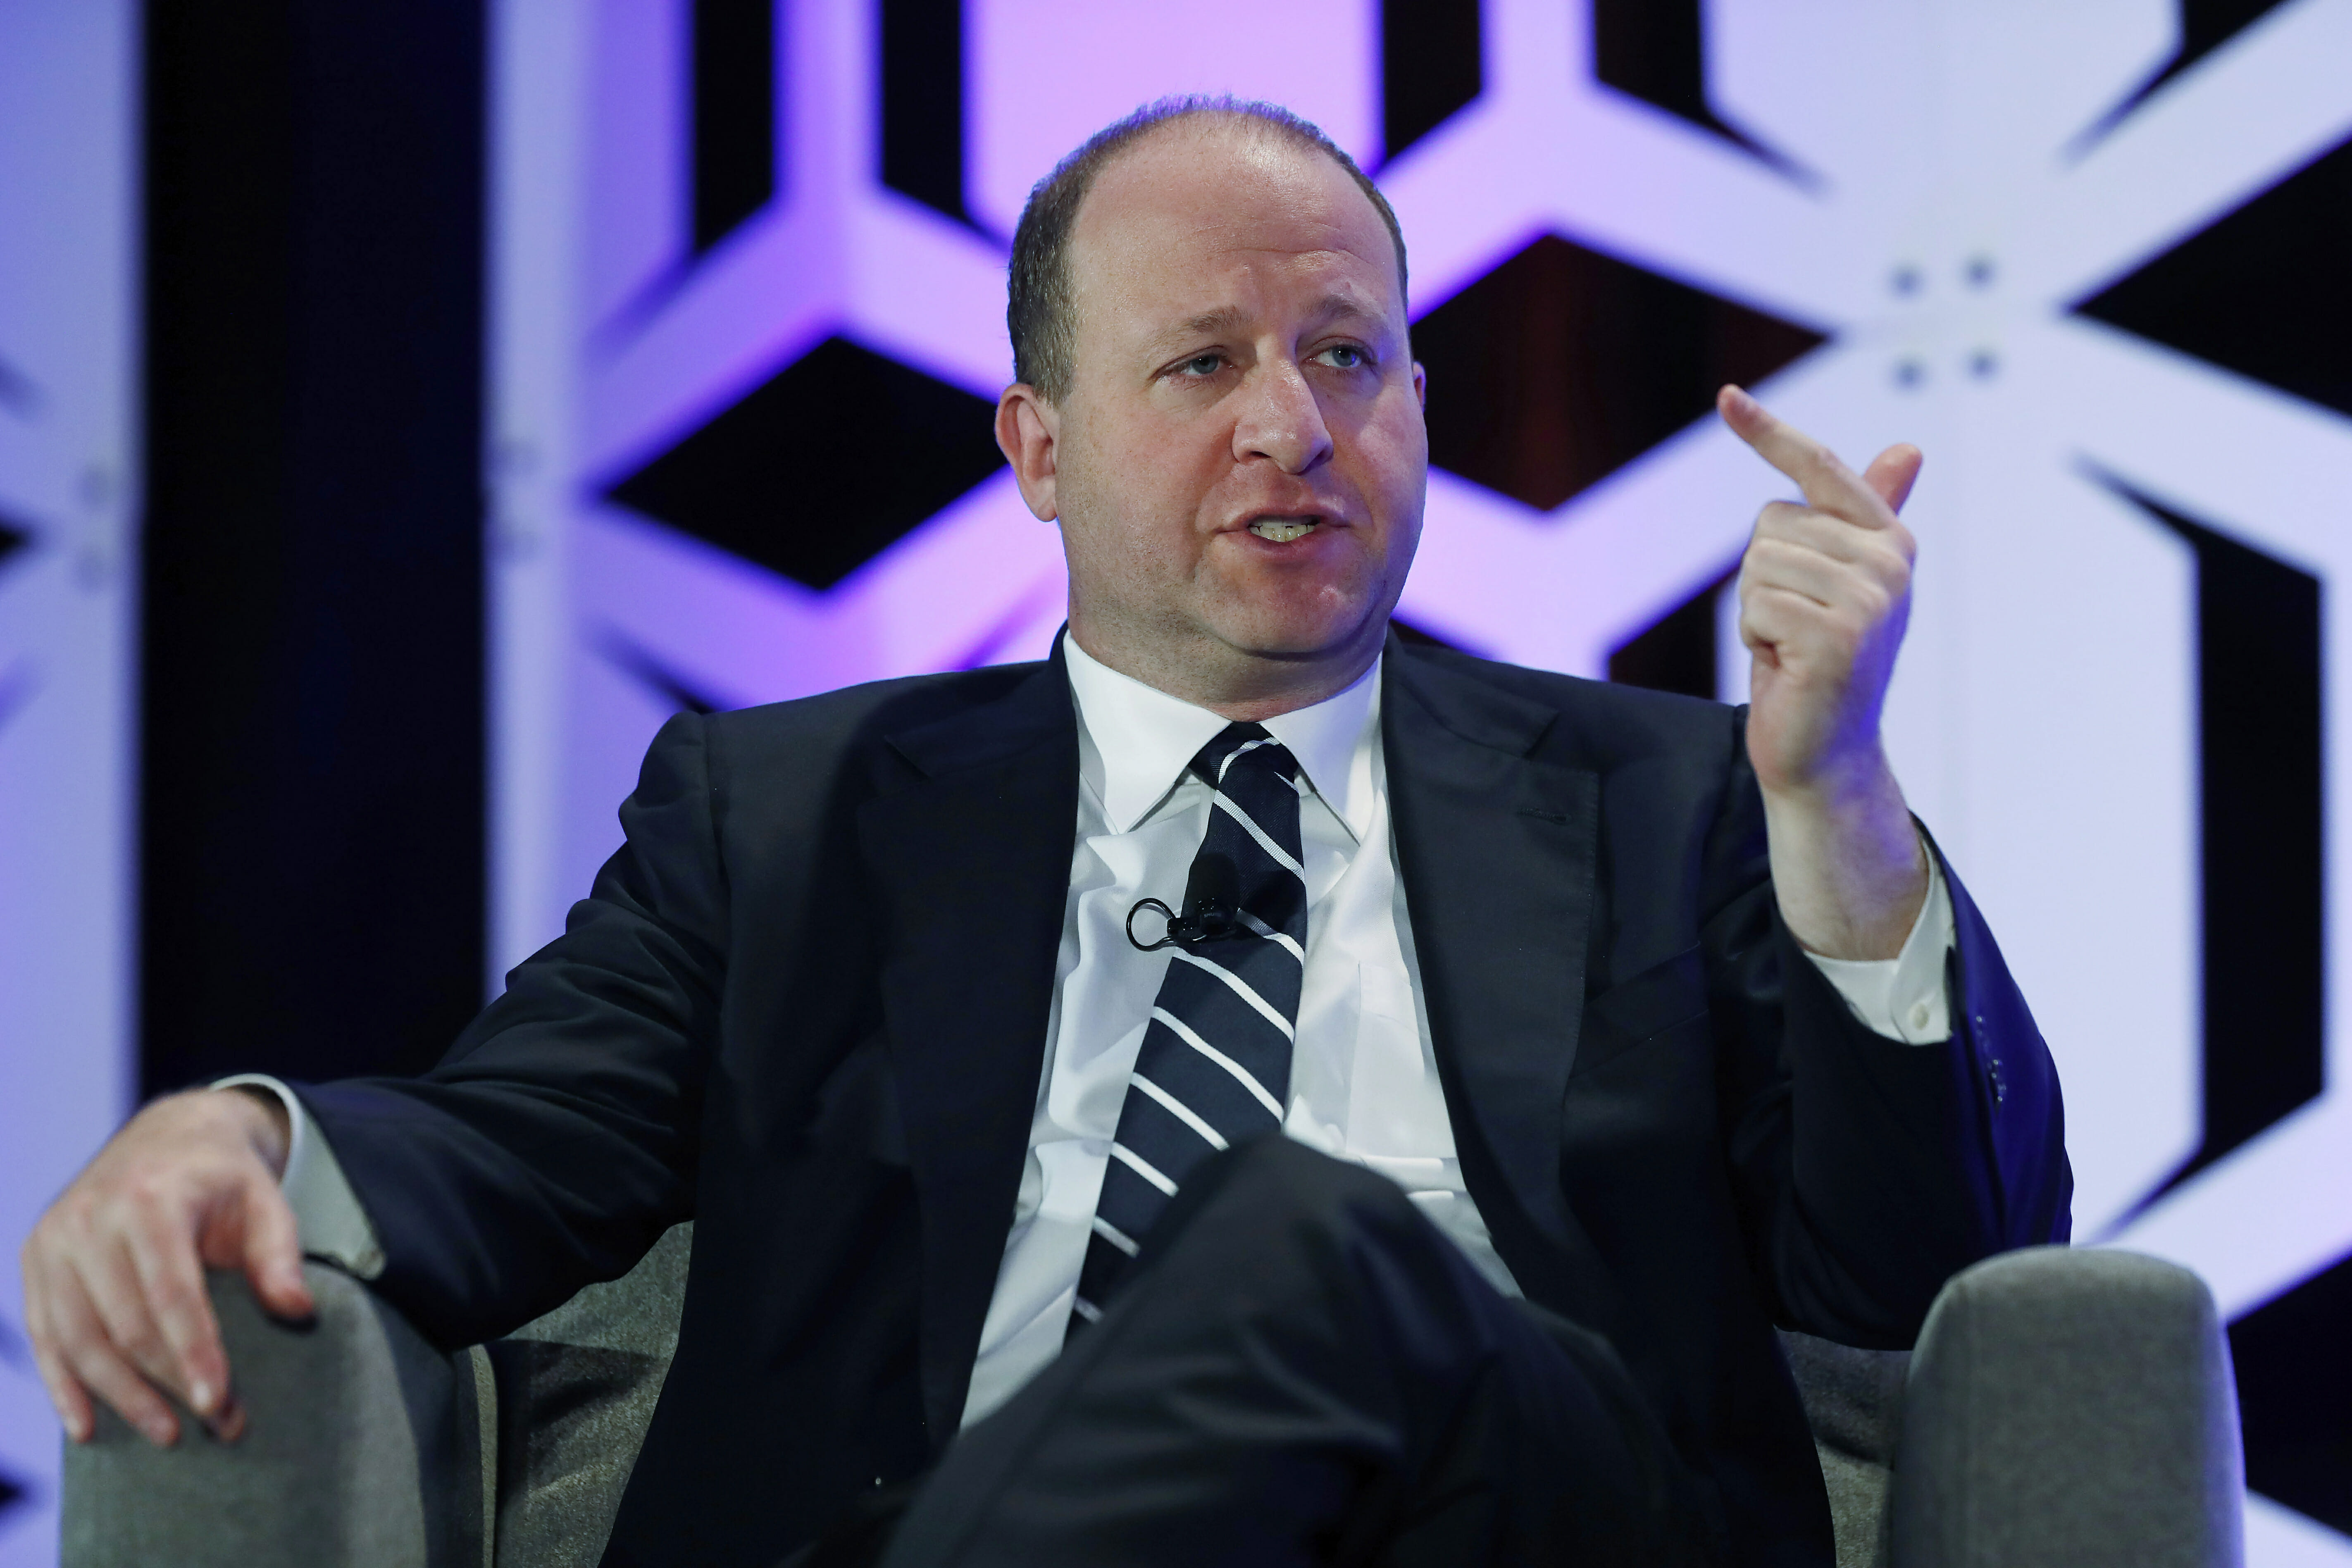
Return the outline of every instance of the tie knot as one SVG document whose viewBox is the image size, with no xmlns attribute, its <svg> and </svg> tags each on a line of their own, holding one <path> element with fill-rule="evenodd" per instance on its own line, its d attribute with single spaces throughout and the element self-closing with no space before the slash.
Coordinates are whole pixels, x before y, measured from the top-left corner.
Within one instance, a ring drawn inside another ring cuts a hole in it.
<svg viewBox="0 0 2352 1568">
<path fill-rule="evenodd" d="M 1259 723 L 1237 722 L 1230 724 L 1197 753 L 1191 769 L 1213 786 L 1222 786 L 1235 770 L 1255 777 L 1272 776 L 1291 782 L 1299 773 L 1294 756 Z"/>
</svg>

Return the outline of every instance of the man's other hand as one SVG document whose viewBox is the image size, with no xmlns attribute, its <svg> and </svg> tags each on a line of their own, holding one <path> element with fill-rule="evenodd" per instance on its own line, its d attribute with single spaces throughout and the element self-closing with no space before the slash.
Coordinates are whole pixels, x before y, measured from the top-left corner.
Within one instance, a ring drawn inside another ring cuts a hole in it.
<svg viewBox="0 0 2352 1568">
<path fill-rule="evenodd" d="M 1766 804 L 1777 896 L 1791 932 L 1810 950 L 1831 957 L 1881 960 L 1898 953 L 1928 887 L 1924 853 L 1881 745 L 1880 715 L 1907 619 L 1916 542 L 1896 516 L 1922 466 L 1916 447 L 1888 447 L 1859 475 L 1820 442 L 1772 415 L 1738 386 L 1718 394 L 1717 409 L 1729 428 L 1801 489 L 1805 502 L 1773 501 L 1762 509 L 1739 571 L 1740 637 L 1753 657 L 1747 744 Z"/>
<path fill-rule="evenodd" d="M 175 1440 L 179 1424 L 158 1389 L 174 1395 L 222 1438 L 233 1440 L 245 1426 L 203 1276 L 205 1268 L 242 1268 L 266 1310 L 280 1317 L 307 1317 L 314 1308 L 303 1277 L 295 1218 L 278 1186 L 290 1137 L 283 1108 L 260 1096 L 236 1089 L 180 1093 L 149 1105 L 115 1135 L 42 1217 L 21 1251 L 27 1326 L 43 1381 L 70 1437 L 87 1442 L 94 1430 L 93 1394 L 159 1446 Z"/>
</svg>

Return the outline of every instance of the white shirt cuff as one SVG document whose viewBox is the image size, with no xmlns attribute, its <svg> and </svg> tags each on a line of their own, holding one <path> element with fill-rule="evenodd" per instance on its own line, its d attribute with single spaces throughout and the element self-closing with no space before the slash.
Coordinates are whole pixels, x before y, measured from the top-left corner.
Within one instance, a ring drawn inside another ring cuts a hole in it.
<svg viewBox="0 0 2352 1568">
<path fill-rule="evenodd" d="M 1927 854 L 1930 884 L 1921 910 L 1896 959 L 1879 961 L 1839 960 L 1808 952 L 1807 956 L 1842 994 L 1858 1019 L 1880 1036 L 1910 1044 L 1938 1044 L 1951 1037 L 1950 1010 L 1947 994 L 1945 956 L 1954 942 L 1954 921 L 1949 895 L 1935 854 Z"/>
<path fill-rule="evenodd" d="M 265 1074 L 239 1074 L 217 1080 L 209 1086 L 215 1090 L 254 1087 L 276 1095 L 289 1117 L 289 1139 L 280 1188 L 295 1215 L 300 1245 L 306 1255 L 332 1262 L 362 1280 L 373 1280 L 383 1273 L 386 1261 L 372 1224 L 329 1145 L 299 1100 L 282 1081 Z"/>
</svg>

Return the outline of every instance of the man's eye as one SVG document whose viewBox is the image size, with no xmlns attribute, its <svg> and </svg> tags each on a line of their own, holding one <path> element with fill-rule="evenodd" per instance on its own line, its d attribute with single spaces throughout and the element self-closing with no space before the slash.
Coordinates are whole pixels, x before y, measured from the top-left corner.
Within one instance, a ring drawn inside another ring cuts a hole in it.
<svg viewBox="0 0 2352 1568">
<path fill-rule="evenodd" d="M 1369 363 L 1369 358 L 1364 350 L 1355 345 L 1342 344 L 1334 346 L 1325 351 L 1326 358 L 1329 358 L 1335 368 L 1350 369 L 1360 368 Z"/>
<path fill-rule="evenodd" d="M 1183 363 L 1181 369 L 1183 374 L 1193 376 L 1203 377 L 1213 374 L 1223 364 L 1223 356 L 1213 353 L 1204 353 L 1192 358 Z"/>
</svg>

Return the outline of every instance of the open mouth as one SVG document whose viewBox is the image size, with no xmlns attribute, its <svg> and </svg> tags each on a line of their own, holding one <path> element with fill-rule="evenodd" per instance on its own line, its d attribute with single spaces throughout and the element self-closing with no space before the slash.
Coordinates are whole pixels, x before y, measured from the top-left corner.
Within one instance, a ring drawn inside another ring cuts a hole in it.
<svg viewBox="0 0 2352 1568">
<path fill-rule="evenodd" d="M 1249 531 L 1262 538 L 1279 544 L 1293 542 L 1315 531 L 1318 524 L 1317 520 L 1291 518 L 1261 518 L 1249 524 Z"/>
</svg>

